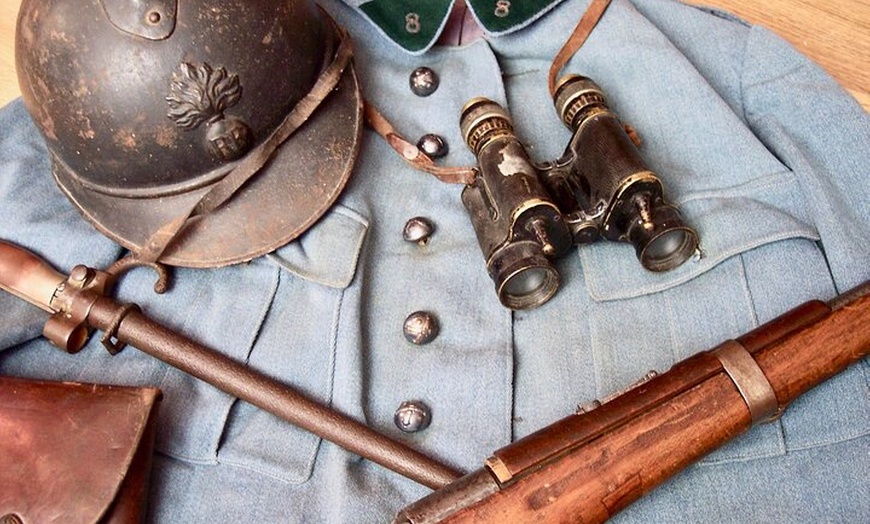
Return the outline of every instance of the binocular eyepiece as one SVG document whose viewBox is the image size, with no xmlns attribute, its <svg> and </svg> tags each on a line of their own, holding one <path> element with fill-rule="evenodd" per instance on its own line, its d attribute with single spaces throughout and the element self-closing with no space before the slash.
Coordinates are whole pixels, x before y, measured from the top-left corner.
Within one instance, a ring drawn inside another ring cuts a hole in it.
<svg viewBox="0 0 870 524">
<path fill-rule="evenodd" d="M 471 99 L 463 108 L 460 123 L 463 138 L 477 157 L 478 177 L 462 191 L 462 201 L 468 211 L 500 301 L 510 309 L 526 309 L 539 306 L 551 298 L 559 287 L 559 276 L 553 262 L 574 245 L 594 242 L 600 239 L 631 243 L 642 266 L 651 271 L 666 271 L 679 266 L 698 250 L 698 234 L 684 223 L 677 208 L 664 200 L 662 182 L 645 164 L 624 126 L 610 109 L 602 90 L 591 79 L 571 74 L 558 82 L 554 101 L 559 117 L 574 132 L 563 156 L 556 161 L 535 165 L 514 133 L 510 117 L 498 103 L 482 98 Z"/>
</svg>

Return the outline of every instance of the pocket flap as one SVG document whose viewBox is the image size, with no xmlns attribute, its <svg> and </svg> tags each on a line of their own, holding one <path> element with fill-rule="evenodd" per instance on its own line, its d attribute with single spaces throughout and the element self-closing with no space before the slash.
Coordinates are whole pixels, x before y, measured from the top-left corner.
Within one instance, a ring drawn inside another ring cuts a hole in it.
<svg viewBox="0 0 870 524">
<path fill-rule="evenodd" d="M 330 287 L 342 289 L 350 285 L 354 277 L 359 255 L 368 225 L 367 220 L 355 212 L 343 206 L 335 205 L 319 222 L 296 240 L 267 255 L 266 258 L 280 267 L 301 278 Z"/>
<path fill-rule="evenodd" d="M 819 239 L 818 233 L 813 226 L 798 218 L 799 213 L 788 209 L 801 199 L 792 183 L 778 186 L 761 187 L 753 194 L 726 192 L 700 195 L 686 199 L 679 205 L 685 221 L 699 233 L 701 254 L 672 270 L 660 273 L 645 270 L 635 256 L 633 247 L 629 244 L 603 242 L 578 249 L 588 291 L 595 301 L 609 301 L 636 297 L 665 290 L 686 282 L 711 269 L 730 257 L 765 244 L 789 238 Z"/>
</svg>

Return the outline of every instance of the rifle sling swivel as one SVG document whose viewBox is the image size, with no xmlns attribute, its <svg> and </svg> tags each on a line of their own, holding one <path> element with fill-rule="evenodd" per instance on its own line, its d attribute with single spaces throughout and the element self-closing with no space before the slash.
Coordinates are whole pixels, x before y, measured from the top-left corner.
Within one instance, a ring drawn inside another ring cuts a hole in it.
<svg viewBox="0 0 870 524">
<path fill-rule="evenodd" d="M 755 360 L 743 345 L 732 339 L 721 344 L 710 352 L 718 358 L 728 376 L 734 383 L 748 407 L 753 425 L 771 421 L 779 415 L 779 407 L 775 393 L 769 381 Z"/>
</svg>

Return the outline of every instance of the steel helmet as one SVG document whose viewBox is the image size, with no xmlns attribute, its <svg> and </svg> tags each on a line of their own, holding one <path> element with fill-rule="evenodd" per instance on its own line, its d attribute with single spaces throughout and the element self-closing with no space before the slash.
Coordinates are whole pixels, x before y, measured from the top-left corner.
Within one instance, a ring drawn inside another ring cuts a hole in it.
<svg viewBox="0 0 870 524">
<path fill-rule="evenodd" d="M 347 183 L 358 150 L 362 124 L 362 100 L 344 34 L 319 7 L 307 0 L 23 0 L 16 33 L 16 61 L 23 100 L 48 145 L 54 178 L 66 196 L 98 230 L 137 254 L 148 253 L 166 264 L 194 267 L 213 267 L 244 261 L 272 251 L 300 235 L 331 206 Z"/>
</svg>

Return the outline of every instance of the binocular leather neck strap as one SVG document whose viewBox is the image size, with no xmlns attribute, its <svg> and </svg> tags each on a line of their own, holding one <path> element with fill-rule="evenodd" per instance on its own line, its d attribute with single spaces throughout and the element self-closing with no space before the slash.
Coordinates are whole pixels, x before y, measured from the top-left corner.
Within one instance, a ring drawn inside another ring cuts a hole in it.
<svg viewBox="0 0 870 524">
<path fill-rule="evenodd" d="M 475 177 L 476 171 L 473 167 L 445 167 L 439 166 L 427 155 L 416 146 L 401 136 L 394 127 L 377 109 L 374 105 L 365 100 L 364 107 L 365 122 L 386 141 L 390 147 L 415 168 L 433 175 L 444 183 L 467 184 L 472 183 Z"/>
<path fill-rule="evenodd" d="M 335 26 L 341 40 L 332 62 L 320 75 L 312 88 L 294 107 L 272 134 L 188 209 L 162 226 L 150 236 L 139 252 L 133 257 L 137 263 L 146 264 L 155 263 L 178 236 L 190 219 L 207 214 L 216 209 L 228 200 L 267 163 L 278 147 L 286 141 L 314 112 L 336 86 L 352 57 L 352 49 L 351 42 L 344 30 Z"/>
<path fill-rule="evenodd" d="M 442 182 L 456 184 L 472 184 L 476 175 L 476 168 L 468 166 L 449 167 L 439 166 L 425 153 L 398 133 L 394 127 L 377 109 L 373 104 L 366 100 L 364 104 L 365 122 L 387 142 L 396 153 L 416 169 L 433 175 Z M 593 0 L 566 42 L 557 54 L 550 67 L 548 78 L 548 86 L 551 96 L 555 96 L 555 84 L 557 76 L 564 66 L 585 42 L 610 4 L 612 0 Z"/>
<path fill-rule="evenodd" d="M 558 52 L 551 65 L 548 76 L 548 87 L 551 97 L 555 95 L 555 90 L 556 79 L 559 73 L 567 62 L 571 59 L 585 42 L 603 15 L 610 4 L 612 0 L 593 0 L 589 6 L 569 38 Z"/>
</svg>

